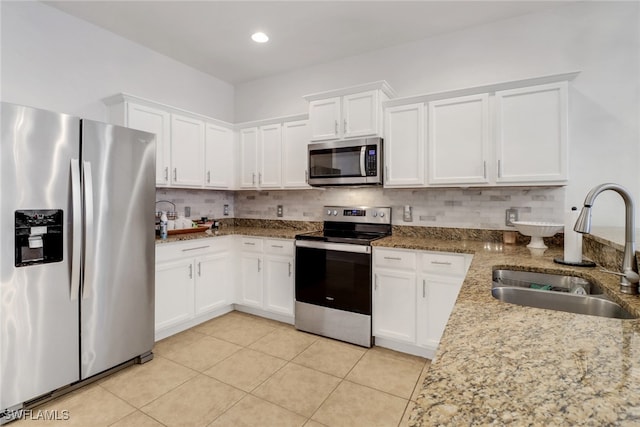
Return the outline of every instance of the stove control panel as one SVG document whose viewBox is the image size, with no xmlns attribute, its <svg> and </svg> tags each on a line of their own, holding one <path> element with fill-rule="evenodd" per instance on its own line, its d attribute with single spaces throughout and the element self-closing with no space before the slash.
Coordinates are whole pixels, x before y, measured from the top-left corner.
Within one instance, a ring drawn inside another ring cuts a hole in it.
<svg viewBox="0 0 640 427">
<path fill-rule="evenodd" d="M 324 221 L 349 222 L 366 223 L 391 224 L 391 207 L 371 207 L 361 206 L 357 207 L 337 206 L 325 206 L 324 211 L 325 212 Z"/>
</svg>

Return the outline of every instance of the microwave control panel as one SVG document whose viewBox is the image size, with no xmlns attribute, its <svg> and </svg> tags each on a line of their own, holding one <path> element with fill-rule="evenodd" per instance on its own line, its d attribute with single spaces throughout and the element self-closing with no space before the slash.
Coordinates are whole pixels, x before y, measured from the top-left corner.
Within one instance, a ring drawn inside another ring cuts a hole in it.
<svg viewBox="0 0 640 427">
<path fill-rule="evenodd" d="M 366 172 L 367 176 L 377 176 L 377 145 L 368 145 L 366 148 Z"/>
</svg>

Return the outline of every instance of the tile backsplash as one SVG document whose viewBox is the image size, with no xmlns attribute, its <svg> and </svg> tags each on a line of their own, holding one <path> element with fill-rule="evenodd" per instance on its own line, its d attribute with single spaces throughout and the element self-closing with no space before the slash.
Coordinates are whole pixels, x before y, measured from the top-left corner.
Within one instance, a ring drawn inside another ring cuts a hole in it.
<svg viewBox="0 0 640 427">
<path fill-rule="evenodd" d="M 228 218 L 234 218 L 234 193 L 231 191 L 197 190 L 158 188 L 156 190 L 156 210 L 166 210 L 172 207 L 165 203 L 157 203 L 160 201 L 170 201 L 176 205 L 176 210 L 179 215 L 185 215 L 185 207 L 189 207 L 191 212 L 190 219 L 197 219 L 204 216 L 211 218 L 224 218 L 223 211 L 225 204 L 229 205 L 229 213 Z"/>
<path fill-rule="evenodd" d="M 191 206 L 191 218 L 203 216 L 222 218 L 224 203 L 229 205 L 230 217 L 253 219 L 277 219 L 277 205 L 283 205 L 283 220 L 322 221 L 322 206 L 327 205 L 351 205 L 392 206 L 393 223 L 397 225 L 415 226 L 505 230 L 505 209 L 518 208 L 520 220 L 563 222 L 565 191 L 563 187 L 523 187 L 462 189 L 458 188 L 398 189 L 376 188 L 333 188 L 301 190 L 249 191 L 227 191 L 160 189 L 156 190 L 156 200 L 170 200 L 176 204 L 178 213 L 183 214 L 185 206 Z M 413 222 L 403 222 L 403 208 L 406 204 L 412 207 Z"/>
</svg>

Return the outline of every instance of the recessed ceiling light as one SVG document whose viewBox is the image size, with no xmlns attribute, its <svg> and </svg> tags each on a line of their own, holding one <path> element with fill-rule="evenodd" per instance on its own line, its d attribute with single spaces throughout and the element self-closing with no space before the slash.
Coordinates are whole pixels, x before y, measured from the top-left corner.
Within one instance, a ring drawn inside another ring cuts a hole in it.
<svg viewBox="0 0 640 427">
<path fill-rule="evenodd" d="M 269 38 L 265 33 L 261 32 L 256 32 L 251 36 L 252 40 L 258 43 L 264 43 L 268 41 L 270 39 Z"/>
</svg>

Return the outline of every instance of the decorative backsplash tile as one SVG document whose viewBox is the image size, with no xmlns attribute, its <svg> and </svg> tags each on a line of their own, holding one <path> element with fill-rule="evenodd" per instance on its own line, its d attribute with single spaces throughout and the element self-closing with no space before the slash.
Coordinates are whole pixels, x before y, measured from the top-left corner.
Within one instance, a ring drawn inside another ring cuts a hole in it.
<svg viewBox="0 0 640 427">
<path fill-rule="evenodd" d="M 229 213 L 228 218 L 234 218 L 234 193 L 230 191 L 200 190 L 180 189 L 158 188 L 156 191 L 156 204 L 158 208 L 164 210 L 171 206 L 165 203 L 161 204 L 157 201 L 167 200 L 175 204 L 178 215 L 185 215 L 185 207 L 189 207 L 191 211 L 190 219 L 197 219 L 204 216 L 210 218 L 226 218 L 223 214 L 224 204 L 229 205 Z"/>
<path fill-rule="evenodd" d="M 457 188 L 399 189 L 367 188 L 331 188 L 300 190 L 251 191 L 225 191 L 170 189 L 157 189 L 156 200 L 169 200 L 175 203 L 179 214 L 183 214 L 186 206 L 191 207 L 191 218 L 208 217 L 223 218 L 223 205 L 229 204 L 229 218 L 256 219 L 276 219 L 298 221 L 323 221 L 323 205 L 392 206 L 393 225 L 460 228 L 495 230 L 513 229 L 505 226 L 505 209 L 518 208 L 520 220 L 529 220 L 563 222 L 565 188 L 552 187 L 518 188 L 485 188 L 463 189 Z M 404 223 L 402 213 L 404 204 L 413 207 L 413 221 Z M 277 218 L 277 205 L 283 205 L 283 218 Z"/>
<path fill-rule="evenodd" d="M 505 226 L 505 210 L 509 208 L 518 208 L 521 220 L 530 220 L 563 222 L 564 188 L 508 188 L 463 189 L 394 189 L 372 188 L 333 188 L 302 190 L 250 191 L 239 191 L 235 193 L 235 215 L 239 218 L 251 218 L 276 219 L 276 205 L 283 205 L 283 219 L 296 220 L 322 221 L 322 206 L 330 205 L 391 206 L 394 225 L 446 227 L 501 230 L 512 229 Z M 404 204 L 413 207 L 413 222 L 404 222 L 402 213 Z"/>
</svg>

